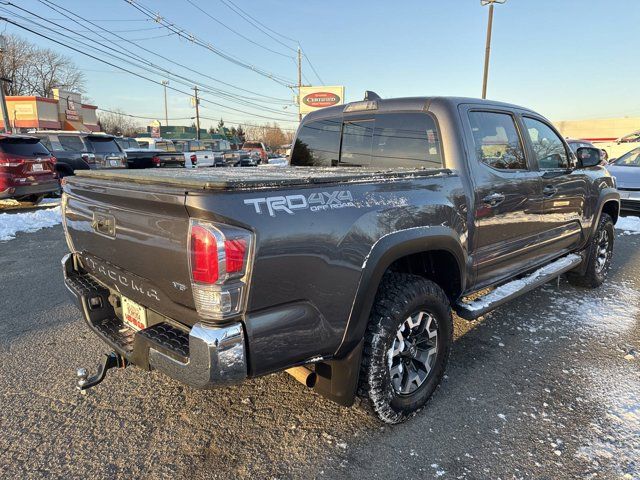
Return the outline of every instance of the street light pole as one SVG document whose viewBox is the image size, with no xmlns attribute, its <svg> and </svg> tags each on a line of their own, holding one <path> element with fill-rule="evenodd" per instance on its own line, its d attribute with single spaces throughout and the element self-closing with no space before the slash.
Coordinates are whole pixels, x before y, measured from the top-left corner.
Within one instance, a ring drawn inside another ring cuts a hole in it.
<svg viewBox="0 0 640 480">
<path fill-rule="evenodd" d="M 164 88 L 164 101 L 165 121 L 165 126 L 168 126 L 168 117 L 167 96 L 167 86 L 170 82 L 167 80 L 162 80 L 161 82 Z"/>
<path fill-rule="evenodd" d="M 486 99 L 487 85 L 489 65 L 492 28 L 493 19 L 494 3 L 505 3 L 506 0 L 481 0 L 481 5 L 484 6 L 489 5 L 489 13 L 487 29 L 486 40 L 486 44 L 484 64 L 483 84 L 482 89 L 482 99 Z"/>
</svg>

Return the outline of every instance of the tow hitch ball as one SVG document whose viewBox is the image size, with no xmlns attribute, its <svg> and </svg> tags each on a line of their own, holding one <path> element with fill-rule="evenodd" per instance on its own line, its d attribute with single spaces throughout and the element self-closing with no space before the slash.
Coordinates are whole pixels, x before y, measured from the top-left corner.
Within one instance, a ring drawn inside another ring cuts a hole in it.
<svg viewBox="0 0 640 480">
<path fill-rule="evenodd" d="M 78 378 L 76 388 L 84 395 L 88 389 L 102 382 L 104 379 L 108 370 L 112 368 L 125 368 L 128 364 L 127 360 L 123 357 L 115 352 L 107 353 L 102 363 L 98 365 L 96 374 L 90 377 L 89 378 L 86 368 L 77 368 L 77 376 Z"/>
</svg>

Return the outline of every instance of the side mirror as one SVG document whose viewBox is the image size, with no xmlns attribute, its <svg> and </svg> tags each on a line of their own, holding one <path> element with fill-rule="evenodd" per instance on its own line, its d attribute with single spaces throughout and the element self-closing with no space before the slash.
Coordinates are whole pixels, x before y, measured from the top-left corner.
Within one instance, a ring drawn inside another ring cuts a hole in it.
<svg viewBox="0 0 640 480">
<path fill-rule="evenodd" d="M 576 152 L 576 156 L 578 161 L 577 168 L 584 168 L 596 166 L 601 162 L 601 152 L 599 149 L 590 147 L 579 147 Z"/>
</svg>

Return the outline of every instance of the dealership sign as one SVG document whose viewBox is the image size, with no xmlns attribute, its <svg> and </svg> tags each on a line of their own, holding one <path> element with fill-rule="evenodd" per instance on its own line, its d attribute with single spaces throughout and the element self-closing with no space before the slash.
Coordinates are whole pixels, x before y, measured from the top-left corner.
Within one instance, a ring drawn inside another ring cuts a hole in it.
<svg viewBox="0 0 640 480">
<path fill-rule="evenodd" d="M 318 87 L 301 87 L 300 92 L 300 101 L 299 103 L 300 113 L 305 114 L 319 109 L 344 103 L 344 86 L 320 86 Z"/>
</svg>

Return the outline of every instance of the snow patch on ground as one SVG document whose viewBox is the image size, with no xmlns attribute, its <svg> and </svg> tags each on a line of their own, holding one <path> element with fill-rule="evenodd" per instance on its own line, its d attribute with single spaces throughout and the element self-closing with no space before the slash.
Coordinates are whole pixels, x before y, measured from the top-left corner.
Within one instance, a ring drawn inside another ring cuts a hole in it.
<svg viewBox="0 0 640 480">
<path fill-rule="evenodd" d="M 618 221 L 615 226 L 615 228 L 622 231 L 621 235 L 627 235 L 640 234 L 640 217 L 631 216 L 627 217 L 619 217 Z"/>
<path fill-rule="evenodd" d="M 589 393 L 599 402 L 605 405 L 604 417 L 598 422 L 591 423 L 586 442 L 578 451 L 577 455 L 595 466 L 602 464 L 612 463 L 617 466 L 620 478 L 640 478 L 640 458 L 637 454 L 640 450 L 640 398 L 636 395 L 640 390 L 640 377 L 618 369 L 608 369 L 604 370 L 589 370 L 589 375 L 593 383 Z"/>
<path fill-rule="evenodd" d="M 4 213 L 0 214 L 0 241 L 7 241 L 13 239 L 18 232 L 34 232 L 44 228 L 53 227 L 61 222 L 61 216 L 60 207 L 56 207 L 21 213 L 12 214 L 10 213 Z"/>
</svg>

